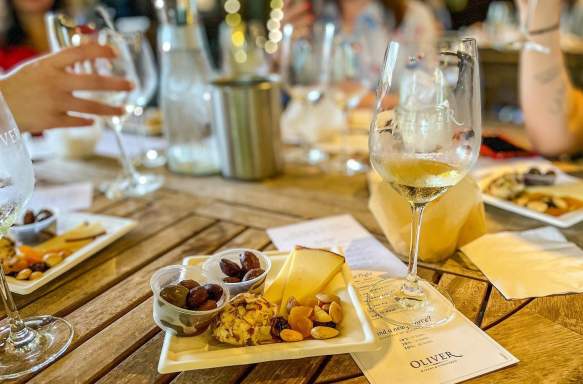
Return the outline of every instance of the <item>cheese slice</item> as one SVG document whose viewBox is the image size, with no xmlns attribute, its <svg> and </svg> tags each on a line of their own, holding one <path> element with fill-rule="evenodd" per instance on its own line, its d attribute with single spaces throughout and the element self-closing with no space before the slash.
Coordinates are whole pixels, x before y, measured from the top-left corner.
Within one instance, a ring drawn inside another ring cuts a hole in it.
<svg viewBox="0 0 583 384">
<path fill-rule="evenodd" d="M 282 267 L 275 278 L 266 289 L 263 296 L 269 301 L 276 304 L 282 303 L 281 302 L 285 286 L 287 282 L 290 268 L 295 254 L 295 250 L 292 250 L 286 259 Z"/>
<path fill-rule="evenodd" d="M 301 247 L 296 247 L 291 259 L 291 263 L 281 300 L 280 315 L 285 315 L 287 312 L 286 304 L 289 298 L 293 297 L 300 302 L 322 291 L 325 286 L 332 280 L 341 269 L 345 261 L 343 256 L 330 251 L 318 249 L 313 249 Z"/>
</svg>

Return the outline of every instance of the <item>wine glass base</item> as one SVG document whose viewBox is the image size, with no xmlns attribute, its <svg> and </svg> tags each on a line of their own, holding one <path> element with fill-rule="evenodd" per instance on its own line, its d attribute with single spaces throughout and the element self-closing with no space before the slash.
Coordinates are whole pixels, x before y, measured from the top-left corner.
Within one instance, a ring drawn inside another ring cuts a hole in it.
<svg viewBox="0 0 583 384">
<path fill-rule="evenodd" d="M 143 166 L 147 168 L 155 168 L 163 166 L 167 163 L 167 158 L 163 154 L 156 150 L 149 150 L 143 153 L 139 159 L 139 163 Z"/>
<path fill-rule="evenodd" d="M 108 198 L 113 199 L 124 197 L 138 197 L 146 195 L 159 189 L 164 184 L 164 178 L 162 175 L 150 174 L 140 174 L 138 173 L 135 178 L 122 178 L 106 183 L 101 186 L 101 190 L 105 193 Z"/>
<path fill-rule="evenodd" d="M 71 325 L 63 319 L 51 316 L 35 316 L 23 320 L 27 327 L 36 333 L 36 337 L 27 344 L 16 348 L 7 340 L 10 330 L 9 324 L 0 328 L 0 380 L 13 379 L 39 370 L 51 363 L 64 353 L 72 341 L 73 335 L 73 329 Z"/>
<path fill-rule="evenodd" d="M 404 278 L 381 280 L 373 285 L 366 298 L 367 304 L 370 310 L 388 323 L 413 328 L 429 328 L 445 324 L 454 316 L 454 306 L 448 293 L 437 286 L 419 278 L 419 286 L 421 290 L 418 295 L 405 294 L 402 289 L 405 280 Z"/>
</svg>

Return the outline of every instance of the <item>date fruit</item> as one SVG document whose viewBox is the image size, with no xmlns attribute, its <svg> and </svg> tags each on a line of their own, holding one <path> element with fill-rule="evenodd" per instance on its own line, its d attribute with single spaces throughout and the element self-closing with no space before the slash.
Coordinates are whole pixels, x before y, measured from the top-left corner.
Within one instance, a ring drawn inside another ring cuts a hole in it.
<svg viewBox="0 0 583 384">
<path fill-rule="evenodd" d="M 216 302 L 219 301 L 223 294 L 223 290 L 222 287 L 216 284 L 208 283 L 210 284 L 206 284 L 203 286 L 206 290 L 208 294 L 208 298 Z"/>
<path fill-rule="evenodd" d="M 261 267 L 260 262 L 257 256 L 253 253 L 249 251 L 246 251 L 240 255 L 240 262 L 243 270 L 246 271 L 250 271 Z"/>
<path fill-rule="evenodd" d="M 199 286 L 190 290 L 186 300 L 186 305 L 188 309 L 196 309 L 205 302 L 208 298 L 208 292 L 203 286 Z"/>
<path fill-rule="evenodd" d="M 237 283 L 241 282 L 241 279 L 238 277 L 233 277 L 229 276 L 227 277 L 226 277 L 222 280 L 226 283 Z"/>
<path fill-rule="evenodd" d="M 185 280 L 183 280 L 179 282 L 179 285 L 181 285 L 185 287 L 190 290 L 199 286 L 201 285 L 197 282 L 193 280 L 189 279 Z"/>
<path fill-rule="evenodd" d="M 207 311 L 212 310 L 217 308 L 217 302 L 214 300 L 209 300 L 211 299 L 205 301 L 205 302 L 198 306 L 197 310 L 202 311 Z"/>
<path fill-rule="evenodd" d="M 248 281 L 254 279 L 258 277 L 264 273 L 264 270 L 260 268 L 257 268 L 249 270 L 248 271 L 244 276 L 242 280 L 243 281 Z"/>
<path fill-rule="evenodd" d="M 236 263 L 230 260 L 223 258 L 220 262 L 220 268 L 223 273 L 228 276 L 233 277 L 239 277 L 242 271 L 241 272 L 241 267 Z"/>
</svg>

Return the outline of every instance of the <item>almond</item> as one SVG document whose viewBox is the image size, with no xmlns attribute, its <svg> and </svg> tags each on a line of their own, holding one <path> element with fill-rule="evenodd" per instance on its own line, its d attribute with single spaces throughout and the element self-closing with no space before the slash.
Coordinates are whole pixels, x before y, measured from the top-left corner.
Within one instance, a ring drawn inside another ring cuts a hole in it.
<svg viewBox="0 0 583 384">
<path fill-rule="evenodd" d="M 318 327 L 314 327 L 311 331 L 311 336 L 315 339 L 328 339 L 336 337 L 339 333 L 337 329 L 329 327 L 321 326 L 316 326 Z"/>
<path fill-rule="evenodd" d="M 342 307 L 336 302 L 331 302 L 329 310 L 329 314 L 333 322 L 337 324 L 340 324 L 343 318 L 343 314 Z"/>
<path fill-rule="evenodd" d="M 314 308 L 314 315 L 315 321 L 319 322 L 320 323 L 327 323 L 332 321 L 332 319 L 330 315 L 323 310 L 323 309 L 316 305 Z"/>
<path fill-rule="evenodd" d="M 329 304 L 333 302 L 337 302 L 340 303 L 340 300 L 338 296 L 332 294 L 322 293 L 317 293 L 316 297 L 320 304 Z"/>
<path fill-rule="evenodd" d="M 303 336 L 300 332 L 290 329 L 285 329 L 281 331 L 279 335 L 282 340 L 288 342 L 294 342 L 301 341 L 303 340 Z"/>
</svg>

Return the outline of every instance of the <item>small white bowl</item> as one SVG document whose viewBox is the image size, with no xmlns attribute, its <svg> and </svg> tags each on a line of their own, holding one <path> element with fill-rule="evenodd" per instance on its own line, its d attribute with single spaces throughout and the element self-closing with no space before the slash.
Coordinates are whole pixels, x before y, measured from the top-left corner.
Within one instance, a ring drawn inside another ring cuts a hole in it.
<svg viewBox="0 0 583 384">
<path fill-rule="evenodd" d="M 52 216 L 44 220 L 29 224 L 13 225 L 10 229 L 10 234 L 13 239 L 20 243 L 27 245 L 33 245 L 46 240 L 47 236 L 43 236 L 45 231 L 51 231 L 56 233 L 57 212 L 51 208 Z M 22 222 L 22 216 L 19 221 Z"/>
<path fill-rule="evenodd" d="M 271 267 L 271 261 L 269 257 L 260 251 L 251 249 L 229 249 L 215 254 L 209 258 L 203 263 L 202 268 L 204 275 L 211 279 L 221 281 L 229 290 L 231 297 L 233 297 L 240 293 L 246 292 L 262 294 L 264 290 L 266 277 Z M 260 266 L 264 271 L 264 273 L 253 279 L 247 281 L 236 283 L 227 283 L 223 281 L 226 276 L 220 268 L 220 262 L 223 258 L 234 262 L 240 265 L 240 255 L 247 251 L 251 252 L 257 256 L 260 262 Z"/>
</svg>

